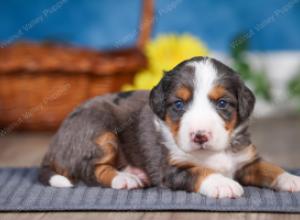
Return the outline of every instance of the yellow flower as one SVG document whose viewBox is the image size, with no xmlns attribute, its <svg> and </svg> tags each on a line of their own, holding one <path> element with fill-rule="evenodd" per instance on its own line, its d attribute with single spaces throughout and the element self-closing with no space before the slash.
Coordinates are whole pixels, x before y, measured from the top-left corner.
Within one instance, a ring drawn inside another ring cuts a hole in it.
<svg viewBox="0 0 300 220">
<path fill-rule="evenodd" d="M 135 75 L 133 85 L 124 85 L 122 89 L 124 90 L 145 89 L 150 89 L 159 82 L 163 74 L 163 70 L 170 70 L 183 60 L 191 58 L 195 56 L 204 56 L 208 55 L 208 50 L 204 44 L 198 39 L 190 35 L 186 34 L 180 36 L 172 34 L 162 35 L 147 44 L 145 52 L 149 62 L 148 69 L 139 72 Z"/>
</svg>

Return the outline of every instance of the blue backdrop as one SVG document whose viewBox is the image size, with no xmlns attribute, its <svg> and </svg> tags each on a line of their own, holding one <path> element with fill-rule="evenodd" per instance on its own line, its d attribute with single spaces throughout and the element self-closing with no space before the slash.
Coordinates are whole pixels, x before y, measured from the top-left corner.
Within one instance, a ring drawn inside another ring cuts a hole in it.
<svg viewBox="0 0 300 220">
<path fill-rule="evenodd" d="M 251 39 L 251 49 L 256 50 L 300 50 L 300 0 L 253 0 L 249 1 L 237 0 L 156 0 L 156 18 L 153 36 L 162 33 L 192 33 L 205 41 L 210 49 L 221 51 L 228 50 L 231 40 L 237 33 L 243 31 L 247 33 L 244 37 Z M 98 48 L 103 48 L 129 45 L 135 41 L 137 30 L 141 3 L 140 0 L 52 0 L 45 1 L 36 0 L 0 0 L 0 39 L 2 47 L 15 40 L 25 39 L 38 40 L 55 40 L 67 42 L 74 44 Z"/>
</svg>

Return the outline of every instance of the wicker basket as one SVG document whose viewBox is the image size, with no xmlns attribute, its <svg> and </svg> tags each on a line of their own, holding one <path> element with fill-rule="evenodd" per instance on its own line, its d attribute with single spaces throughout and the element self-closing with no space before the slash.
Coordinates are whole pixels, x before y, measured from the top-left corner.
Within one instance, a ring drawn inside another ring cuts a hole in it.
<svg viewBox="0 0 300 220">
<path fill-rule="evenodd" d="M 152 0 L 144 0 L 143 9 L 143 15 L 141 20 L 140 35 L 135 46 L 128 49 L 120 49 L 112 51 L 97 51 L 63 45 L 48 43 L 37 44 L 28 42 L 16 43 L 5 48 L 0 49 L 0 125 L 1 129 L 0 136 L 15 130 L 51 130 L 56 129 L 67 114 L 77 105 L 90 97 L 120 90 L 121 85 L 132 82 L 133 77 L 136 72 L 146 66 L 147 62 L 146 58 L 142 51 L 146 41 L 149 39 L 152 27 L 153 5 Z"/>
</svg>

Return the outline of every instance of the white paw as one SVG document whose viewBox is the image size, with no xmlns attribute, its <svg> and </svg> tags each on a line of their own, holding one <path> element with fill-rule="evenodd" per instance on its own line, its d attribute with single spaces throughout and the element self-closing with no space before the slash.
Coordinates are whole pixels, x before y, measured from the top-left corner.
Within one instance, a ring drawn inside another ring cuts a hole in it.
<svg viewBox="0 0 300 220">
<path fill-rule="evenodd" d="M 274 185 L 274 189 L 281 191 L 285 191 L 296 192 L 300 191 L 300 177 L 298 176 L 293 175 L 289 173 L 286 172 L 278 176 Z"/>
<path fill-rule="evenodd" d="M 73 187 L 73 185 L 70 180 L 66 177 L 61 175 L 56 174 L 52 176 L 49 180 L 49 185 L 53 187 L 61 187 L 59 188 L 68 187 Z"/>
<path fill-rule="evenodd" d="M 112 182 L 111 187 L 115 189 L 131 189 L 142 188 L 143 186 L 143 184 L 141 180 L 135 175 L 129 174 L 131 173 L 122 172 L 118 172 L 118 174 L 113 178 Z"/>
<path fill-rule="evenodd" d="M 203 180 L 202 184 L 201 184 L 199 192 L 204 195 L 209 197 L 218 198 L 237 198 L 241 196 L 244 192 L 244 191 L 241 185 L 237 182 L 220 174 L 211 174 Z"/>
<path fill-rule="evenodd" d="M 147 175 L 143 170 L 136 167 L 131 166 L 127 166 L 126 168 L 121 171 L 128 173 L 129 173 L 136 176 L 142 181 L 144 185 L 148 186 L 150 182 L 148 177 Z"/>
</svg>

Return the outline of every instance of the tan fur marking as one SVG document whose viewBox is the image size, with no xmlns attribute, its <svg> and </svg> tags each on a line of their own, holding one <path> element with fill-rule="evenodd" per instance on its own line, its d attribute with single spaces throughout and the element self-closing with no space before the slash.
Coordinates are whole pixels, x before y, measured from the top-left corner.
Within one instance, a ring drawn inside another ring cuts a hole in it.
<svg viewBox="0 0 300 220">
<path fill-rule="evenodd" d="M 176 92 L 176 96 L 184 101 L 188 101 L 191 97 L 192 94 L 190 90 L 186 87 L 183 86 L 179 88 Z"/>
<path fill-rule="evenodd" d="M 118 148 L 117 138 L 115 134 L 111 132 L 109 132 L 102 134 L 98 139 L 97 137 L 96 142 L 99 147 L 103 153 L 102 157 L 95 163 L 95 170 L 94 172 L 97 180 L 101 185 L 109 187 L 110 186 L 113 179 L 117 174 L 117 170 L 116 169 L 117 165 L 118 151 L 117 146 Z"/>
<path fill-rule="evenodd" d="M 215 87 L 210 91 L 209 95 L 208 95 L 211 100 L 217 100 L 224 96 L 226 93 L 226 92 L 225 88 L 219 85 Z"/>
<path fill-rule="evenodd" d="M 196 177 L 196 181 L 194 183 L 193 190 L 194 192 L 198 192 L 202 183 L 205 178 L 214 173 L 215 173 L 215 171 L 209 168 L 193 164 L 194 163 L 188 162 L 178 161 L 174 160 L 170 160 L 170 164 L 177 167 L 182 169 L 186 169 L 188 171 L 194 176 Z"/>
<path fill-rule="evenodd" d="M 95 170 L 95 175 L 97 179 L 98 182 L 102 185 L 106 187 L 110 187 L 113 179 L 117 174 L 117 172 L 115 168 L 109 165 L 98 165 Z"/>
<path fill-rule="evenodd" d="M 192 168 L 196 166 L 194 163 L 186 161 L 179 161 L 172 159 L 170 159 L 170 155 L 168 160 L 170 165 L 175 166 L 179 168 L 186 169 Z"/>
<path fill-rule="evenodd" d="M 284 172 L 285 171 L 281 168 L 275 165 L 260 159 L 258 159 L 247 165 L 243 168 L 237 173 L 237 177 L 243 184 L 248 185 L 260 186 L 260 187 L 264 186 L 265 187 L 272 187 L 278 176 Z"/>
<path fill-rule="evenodd" d="M 171 133 L 172 133 L 174 138 L 176 139 L 174 140 L 177 140 L 177 136 L 179 128 L 179 124 L 178 122 L 174 122 L 167 114 L 165 120 L 165 121 L 168 126 L 170 129 Z"/>
<path fill-rule="evenodd" d="M 236 125 L 237 119 L 237 112 L 234 112 L 229 122 L 228 120 L 225 124 L 225 129 L 231 133 L 234 129 Z"/>
<path fill-rule="evenodd" d="M 102 150 L 103 154 L 98 163 L 96 164 L 104 164 L 115 165 L 116 162 L 118 149 L 117 148 L 117 138 L 115 134 L 111 132 L 107 132 L 107 133 L 102 134 L 96 141 L 97 144 L 101 150 Z"/>
</svg>

